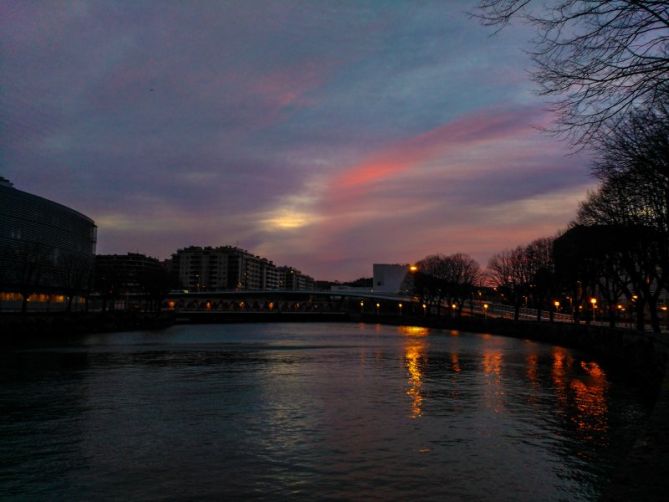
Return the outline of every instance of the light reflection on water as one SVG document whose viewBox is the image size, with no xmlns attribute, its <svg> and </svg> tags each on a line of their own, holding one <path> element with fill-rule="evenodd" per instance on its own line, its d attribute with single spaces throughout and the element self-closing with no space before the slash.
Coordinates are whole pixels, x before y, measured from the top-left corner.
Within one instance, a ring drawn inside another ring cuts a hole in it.
<svg viewBox="0 0 669 502">
<path fill-rule="evenodd" d="M 425 339 L 429 333 L 429 329 L 424 327 L 412 326 L 401 326 L 398 328 L 400 333 L 406 336 L 405 349 L 405 363 L 409 376 L 409 387 L 406 392 L 411 400 L 411 414 L 412 418 L 420 417 L 422 413 L 422 404 L 423 398 L 421 389 L 422 385 L 423 374 L 421 367 L 427 366 L 427 345 Z"/>
<path fill-rule="evenodd" d="M 0 498 L 115 499 L 124 496 L 135 498 L 353 498 L 466 500 L 595 500 L 618 457 L 624 452 L 646 410 L 633 389 L 612 380 L 598 363 L 566 349 L 516 339 L 409 327 L 332 324 L 275 324 L 259 325 L 176 326 L 163 332 L 92 335 L 75 344 L 10 351 L 0 356 Z"/>
</svg>

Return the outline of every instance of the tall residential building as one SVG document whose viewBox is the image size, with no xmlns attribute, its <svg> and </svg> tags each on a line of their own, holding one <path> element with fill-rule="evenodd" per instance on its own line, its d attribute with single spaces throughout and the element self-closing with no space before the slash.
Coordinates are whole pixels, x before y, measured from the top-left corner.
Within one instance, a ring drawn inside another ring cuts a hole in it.
<svg viewBox="0 0 669 502">
<path fill-rule="evenodd" d="M 178 250 L 172 257 L 172 268 L 184 288 L 197 291 L 204 290 L 240 289 L 253 290 L 276 289 L 280 283 L 276 267 L 270 260 L 252 254 L 245 250 L 233 246 L 207 247 L 191 246 Z"/>
<path fill-rule="evenodd" d="M 315 289 L 315 280 L 311 277 L 292 267 L 283 266 L 277 268 L 279 275 L 279 288 L 281 289 L 301 291 L 311 291 Z"/>
</svg>

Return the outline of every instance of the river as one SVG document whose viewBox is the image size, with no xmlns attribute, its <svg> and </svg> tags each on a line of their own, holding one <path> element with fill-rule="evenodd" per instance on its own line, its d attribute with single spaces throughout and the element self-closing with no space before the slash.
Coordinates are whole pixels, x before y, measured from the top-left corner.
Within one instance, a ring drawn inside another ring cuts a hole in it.
<svg viewBox="0 0 669 502">
<path fill-rule="evenodd" d="M 160 331 L 88 335 L 76 340 L 3 351 L 0 360 L 0 498 L 79 500 L 246 499 L 357 499 L 406 500 L 410 498 L 444 500 L 596 500 L 649 410 L 637 389 L 613 377 L 595 361 L 573 350 L 511 338 L 419 328 L 356 324 L 304 324 L 233 324 L 176 326 Z"/>
</svg>

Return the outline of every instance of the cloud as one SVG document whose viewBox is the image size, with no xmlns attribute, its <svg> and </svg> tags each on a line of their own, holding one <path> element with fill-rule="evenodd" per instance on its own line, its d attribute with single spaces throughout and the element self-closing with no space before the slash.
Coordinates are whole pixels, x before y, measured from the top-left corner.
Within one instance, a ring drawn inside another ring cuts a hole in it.
<svg viewBox="0 0 669 502">
<path fill-rule="evenodd" d="M 99 223 L 99 252 L 141 251 L 164 258 L 186 244 L 237 244 L 320 277 L 343 279 L 369 272 L 373 260 L 406 261 L 437 251 L 468 251 L 481 257 L 514 239 L 522 240 L 569 217 L 575 200 L 559 198 L 588 183 L 585 156 L 565 157 L 565 147 L 533 129 L 549 120 L 522 69 L 528 62 L 520 49 L 527 34 L 522 28 L 490 37 L 490 32 L 465 15 L 470 2 L 336 2 L 268 1 L 172 3 L 89 1 L 2 4 L 0 27 L 3 31 L 0 112 L 3 118 L 0 145 L 1 174 L 11 179 L 18 188 L 51 198 L 90 215 Z"/>
</svg>

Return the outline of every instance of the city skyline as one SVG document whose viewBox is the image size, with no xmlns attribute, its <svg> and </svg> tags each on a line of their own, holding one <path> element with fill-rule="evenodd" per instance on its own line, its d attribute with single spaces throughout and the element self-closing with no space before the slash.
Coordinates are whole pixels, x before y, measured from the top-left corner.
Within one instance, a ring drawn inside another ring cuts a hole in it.
<svg viewBox="0 0 669 502">
<path fill-rule="evenodd" d="M 354 2 L 311 4 L 284 2 L 164 4 L 159 11 L 151 4 L 86 2 L 81 3 L 5 6 L 3 15 L 2 134 L 3 173 L 17 188 L 60 202 L 91 216 L 99 227 L 98 253 L 139 252 L 165 259 L 176 249 L 190 245 L 236 245 L 279 263 L 288 263 L 319 279 L 351 280 L 369 274 L 370 263 L 411 262 L 433 253 L 467 252 L 484 266 L 491 254 L 556 232 L 568 224 L 594 180 L 589 176 L 587 154 L 570 154 L 569 145 L 538 130 L 553 119 L 526 73 L 532 66 L 523 50 L 532 33 L 521 24 L 495 34 L 468 15 L 476 2 Z"/>
</svg>

